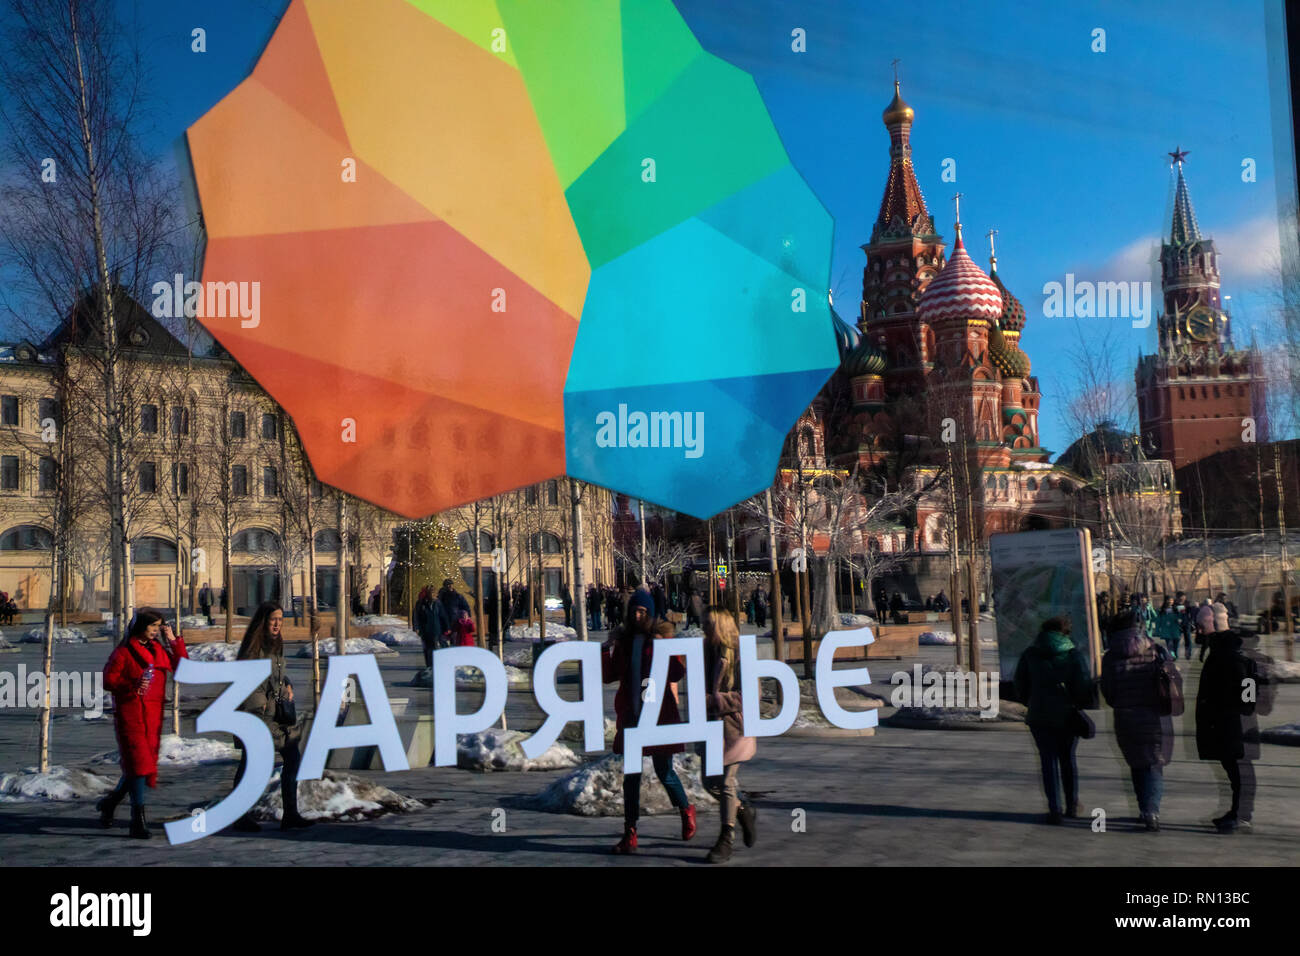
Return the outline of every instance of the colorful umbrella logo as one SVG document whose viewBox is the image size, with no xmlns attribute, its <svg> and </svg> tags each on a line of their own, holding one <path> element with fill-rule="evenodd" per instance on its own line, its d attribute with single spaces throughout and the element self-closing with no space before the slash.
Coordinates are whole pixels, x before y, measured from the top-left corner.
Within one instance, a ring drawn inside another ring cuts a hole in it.
<svg viewBox="0 0 1300 956">
<path fill-rule="evenodd" d="M 784 435 L 838 362 L 826 299 L 832 226 L 830 217 L 794 171 L 750 76 L 703 51 L 669 0 L 497 0 L 293 0 L 252 74 L 189 130 L 189 144 L 208 235 L 203 282 L 257 281 L 261 292 L 258 322 L 204 314 L 203 324 L 292 416 L 320 479 L 404 515 L 418 516 L 565 473 L 703 517 L 762 489 L 772 480 Z"/>
</svg>

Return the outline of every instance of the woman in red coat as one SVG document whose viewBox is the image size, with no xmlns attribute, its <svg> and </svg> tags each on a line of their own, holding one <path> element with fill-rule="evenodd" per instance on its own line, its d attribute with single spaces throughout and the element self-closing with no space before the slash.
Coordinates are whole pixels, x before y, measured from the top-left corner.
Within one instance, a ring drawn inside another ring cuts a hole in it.
<svg viewBox="0 0 1300 956">
<path fill-rule="evenodd" d="M 655 639 L 673 637 L 673 624 L 655 618 L 653 596 L 639 587 L 629 599 L 627 622 L 615 631 L 602 646 L 602 676 L 605 683 L 619 682 L 615 703 L 617 730 L 613 747 L 615 754 L 623 754 L 623 734 L 626 726 L 635 726 L 640 718 L 645 682 L 650 678 Z M 651 757 L 656 774 L 668 793 L 671 803 L 682 815 L 682 840 L 690 840 L 696 833 L 695 809 L 689 802 L 680 780 L 673 769 L 672 755 L 684 751 L 684 744 L 670 744 L 644 748 L 643 755 Z M 624 774 L 623 790 L 625 811 L 624 837 L 612 850 L 618 854 L 629 854 L 637 849 L 636 825 L 639 817 L 641 773 Z M 659 724 L 681 723 L 674 685 L 685 675 L 685 666 L 680 657 L 673 657 L 669 663 L 667 680 L 669 687 L 655 692 L 646 703 L 662 703 Z"/>
<path fill-rule="evenodd" d="M 156 787 L 157 767 L 168 671 L 174 671 L 180 658 L 188 656 L 183 640 L 174 636 L 160 614 L 150 609 L 141 609 L 136 615 L 122 643 L 113 651 L 104 669 L 104 686 L 114 696 L 114 720 L 122 773 L 118 786 L 97 804 L 102 827 L 111 827 L 115 809 L 126 794 L 130 794 L 132 811 L 130 836 L 144 839 L 151 838 L 145 815 L 145 785 Z"/>
</svg>

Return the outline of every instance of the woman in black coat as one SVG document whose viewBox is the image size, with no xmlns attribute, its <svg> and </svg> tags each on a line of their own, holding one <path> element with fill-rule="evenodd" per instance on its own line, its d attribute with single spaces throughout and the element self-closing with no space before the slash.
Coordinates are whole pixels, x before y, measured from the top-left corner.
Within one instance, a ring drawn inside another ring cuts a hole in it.
<svg viewBox="0 0 1300 956">
<path fill-rule="evenodd" d="M 1241 652 L 1242 639 L 1226 627 L 1226 620 L 1221 620 L 1224 630 L 1217 630 L 1204 638 L 1209 653 L 1202 670 L 1196 704 L 1196 738 L 1199 759 L 1219 761 L 1226 772 L 1231 789 L 1231 807 L 1227 813 L 1211 821 L 1220 830 L 1226 832 L 1250 826 L 1250 800 L 1243 801 L 1243 791 L 1249 797 L 1253 792 L 1254 777 L 1253 768 L 1247 758 L 1243 719 L 1249 719 L 1255 710 L 1254 693 L 1258 686 L 1252 661 Z"/>
</svg>

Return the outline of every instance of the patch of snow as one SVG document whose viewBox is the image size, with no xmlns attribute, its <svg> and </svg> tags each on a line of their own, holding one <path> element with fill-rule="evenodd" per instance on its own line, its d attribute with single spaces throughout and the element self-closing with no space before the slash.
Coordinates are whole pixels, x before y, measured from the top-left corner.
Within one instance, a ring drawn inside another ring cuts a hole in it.
<svg viewBox="0 0 1300 956">
<path fill-rule="evenodd" d="M 584 816 L 622 816 L 623 756 L 612 754 L 596 761 L 584 764 L 555 781 L 539 794 L 523 801 L 530 808 L 551 812 L 573 813 Z M 688 800 L 698 808 L 716 806 L 716 802 L 700 783 L 700 758 L 694 754 L 674 754 L 673 759 L 674 768 L 686 791 Z M 650 757 L 643 759 L 641 786 L 641 814 L 646 815 L 676 813 L 654 771 Z"/>
<path fill-rule="evenodd" d="M 698 625 L 694 624 L 680 631 L 675 635 L 679 637 L 691 638 L 700 637 L 705 637 L 703 629 Z"/>
<path fill-rule="evenodd" d="M 404 625 L 391 627 L 374 633 L 370 637 L 390 647 L 407 646 L 423 646 L 419 635 L 413 630 Z"/>
<path fill-rule="evenodd" d="M 456 686 L 460 689 L 477 689 L 484 685 L 482 674 L 477 668 L 465 666 L 456 667 Z M 506 664 L 505 670 L 508 686 L 530 686 L 532 678 L 531 670 L 519 668 Z M 408 686 L 429 687 L 431 682 L 431 668 L 425 667 L 417 671 L 410 681 Z"/>
<path fill-rule="evenodd" d="M 234 745 L 223 740 L 208 737 L 186 738 L 166 733 L 160 740 L 158 763 L 161 767 L 182 768 L 215 763 L 238 762 L 240 753 Z M 120 756 L 118 751 L 99 753 L 89 759 L 91 764 L 120 764 Z"/>
<path fill-rule="evenodd" d="M 236 660 L 240 644 L 234 642 L 228 643 L 221 641 L 211 641 L 198 644 L 187 646 L 187 654 L 192 660 L 207 662 L 223 662 Z"/>
<path fill-rule="evenodd" d="M 64 801 L 97 797 L 113 789 L 118 780 L 89 771 L 53 765 L 48 773 L 41 773 L 34 767 L 17 772 L 0 775 L 0 802 L 53 801 Z"/>
<path fill-rule="evenodd" d="M 921 633 L 918 637 L 918 645 L 944 646 L 950 646 L 955 645 L 956 639 L 952 632 L 945 630 L 929 631 Z"/>
<path fill-rule="evenodd" d="M 346 642 L 346 654 L 371 654 L 380 655 L 397 653 L 380 641 L 370 638 L 348 638 Z M 337 640 L 333 638 L 319 639 L 319 654 L 323 657 L 337 653 Z M 312 646 L 310 642 L 304 642 L 295 657 L 311 659 L 312 655 Z"/>
<path fill-rule="evenodd" d="M 528 641 L 535 642 L 541 639 L 539 624 L 535 623 L 531 625 L 511 625 L 508 629 L 507 636 L 510 641 Z M 546 640 L 551 641 L 564 641 L 576 639 L 577 634 L 576 630 L 561 624 L 548 621 L 546 625 Z"/>
<path fill-rule="evenodd" d="M 370 819 L 386 814 L 414 812 L 424 808 L 423 803 L 351 774 L 326 769 L 321 779 L 298 782 L 298 810 L 303 817 L 315 820 L 351 821 Z M 284 816 L 279 783 L 281 771 L 277 769 L 266 792 L 250 812 L 259 820 L 279 820 Z"/>
<path fill-rule="evenodd" d="M 0 649 L 8 649 L 15 646 L 5 639 L 3 633 L 0 633 Z"/>
<path fill-rule="evenodd" d="M 201 615 L 183 615 L 180 619 L 181 629 L 203 629 L 216 626 L 214 625 L 209 625 L 207 618 Z"/>
<path fill-rule="evenodd" d="M 1291 662 L 1280 660 L 1272 659 L 1264 662 L 1260 669 L 1262 679 L 1270 683 L 1287 683 L 1300 682 L 1300 662 Z"/>
<path fill-rule="evenodd" d="M 527 643 L 517 643 L 503 642 L 501 658 L 506 665 L 521 668 L 531 668 L 534 657 L 534 650 L 532 645 Z M 490 650 L 495 650 L 495 647 L 489 647 Z"/>
<path fill-rule="evenodd" d="M 384 628 L 398 628 L 409 629 L 410 625 L 405 617 L 393 615 L 378 615 L 368 614 L 352 618 L 352 624 L 359 626 L 372 626 Z"/>
<path fill-rule="evenodd" d="M 847 613 L 842 613 L 839 615 L 841 627 L 854 627 L 869 626 L 876 623 L 873 617 L 866 615 Z"/>
<path fill-rule="evenodd" d="M 579 765 L 583 761 L 572 749 L 557 742 L 551 745 L 542 755 L 530 761 L 522 753 L 521 742 L 532 735 L 520 731 L 495 729 L 477 733 L 458 735 L 457 766 L 462 769 L 485 771 L 536 771 L 568 769 Z"/>
<path fill-rule="evenodd" d="M 1261 740 L 1265 742 L 1285 743 L 1292 745 L 1300 745 L 1300 723 L 1294 723 L 1261 729 L 1259 735 Z"/>
<path fill-rule="evenodd" d="M 88 639 L 84 631 L 79 628 L 63 628 L 55 627 L 54 632 L 55 643 L 66 644 L 76 644 L 87 643 Z M 45 627 L 36 627 L 27 631 L 21 638 L 22 643 L 43 643 L 45 639 Z"/>
</svg>

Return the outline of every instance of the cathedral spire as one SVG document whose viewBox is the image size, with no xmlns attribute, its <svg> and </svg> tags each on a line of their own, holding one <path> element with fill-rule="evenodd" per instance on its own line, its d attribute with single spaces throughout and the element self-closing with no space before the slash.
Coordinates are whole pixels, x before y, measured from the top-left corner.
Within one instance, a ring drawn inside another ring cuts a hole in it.
<svg viewBox="0 0 1300 956">
<path fill-rule="evenodd" d="M 1170 243 L 1174 245 L 1184 245 L 1201 240 L 1201 236 L 1192 205 L 1187 185 L 1183 173 L 1183 165 L 1188 152 L 1176 147 L 1175 151 L 1169 153 L 1173 162 L 1177 167 L 1177 182 L 1170 237 Z"/>
<path fill-rule="evenodd" d="M 882 238 L 898 238 L 934 234 L 933 225 L 913 169 L 911 156 L 910 131 L 915 114 L 913 109 L 901 97 L 900 82 L 897 78 L 897 61 L 894 61 L 894 97 L 882 113 L 882 120 L 890 135 L 890 169 L 877 220 L 873 229 L 872 241 Z"/>
</svg>

